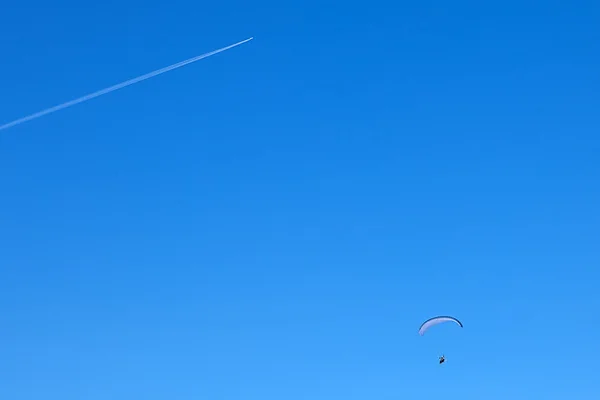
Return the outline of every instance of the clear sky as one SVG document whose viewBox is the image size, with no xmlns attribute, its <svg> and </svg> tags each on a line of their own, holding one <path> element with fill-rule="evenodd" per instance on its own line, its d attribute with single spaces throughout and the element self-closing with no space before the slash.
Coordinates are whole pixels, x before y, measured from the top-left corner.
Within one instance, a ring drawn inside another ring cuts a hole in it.
<svg viewBox="0 0 600 400">
<path fill-rule="evenodd" d="M 3 4 L 0 27 L 0 124 L 167 65 L 254 36 L 250 43 L 156 78 L 2 132 L 0 136 L 0 398 L 8 400 L 197 400 L 464 399 L 585 399 L 598 397 L 599 315 L 600 253 L 600 1 L 397 2 L 163 1 L 79 2 L 30 0 Z M 460 317 L 465 327 L 437 326 L 422 338 L 416 333 L 421 322 L 439 313 Z M 436 361 L 443 352 L 449 361 L 441 367 Z"/>
</svg>

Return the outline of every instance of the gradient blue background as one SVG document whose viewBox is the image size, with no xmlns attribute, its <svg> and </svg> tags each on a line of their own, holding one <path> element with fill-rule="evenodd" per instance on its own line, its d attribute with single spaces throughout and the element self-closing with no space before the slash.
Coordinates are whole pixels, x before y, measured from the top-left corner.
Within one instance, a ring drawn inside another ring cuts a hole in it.
<svg viewBox="0 0 600 400">
<path fill-rule="evenodd" d="M 251 43 L 165 75 L 0 133 L 0 398 L 8 400 L 205 399 L 237 400 L 406 399 L 585 399 L 598 397 L 600 237 L 600 5 L 599 1 L 409 2 L 141 1 L 87 2 L 31 0 L 2 4 L 0 30 L 0 120 L 4 123 L 166 65 L 254 36 Z M 452 314 L 462 319 L 466 327 L 442 326 L 421 339 L 416 332 L 422 321 L 436 314 Z M 441 368 L 436 361 L 441 352 L 449 359 Z"/>
</svg>

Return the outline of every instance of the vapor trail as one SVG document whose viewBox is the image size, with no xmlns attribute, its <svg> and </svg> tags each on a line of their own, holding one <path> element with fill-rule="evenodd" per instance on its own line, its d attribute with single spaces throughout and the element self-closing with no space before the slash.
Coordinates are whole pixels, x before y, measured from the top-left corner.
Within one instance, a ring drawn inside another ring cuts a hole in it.
<svg viewBox="0 0 600 400">
<path fill-rule="evenodd" d="M 0 131 L 7 129 L 43 116 L 72 106 L 117 90 L 148 79 L 195 62 L 200 60 L 225 51 L 254 39 L 252 37 L 236 43 L 183 61 L 154 71 L 112 86 L 84 96 L 27 116 L 0 126 Z"/>
</svg>

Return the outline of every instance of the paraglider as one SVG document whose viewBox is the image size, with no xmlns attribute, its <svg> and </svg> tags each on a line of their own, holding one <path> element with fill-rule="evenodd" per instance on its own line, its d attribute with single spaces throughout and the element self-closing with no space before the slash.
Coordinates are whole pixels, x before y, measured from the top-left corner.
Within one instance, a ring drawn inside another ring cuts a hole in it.
<svg viewBox="0 0 600 400">
<path fill-rule="evenodd" d="M 460 326 L 462 329 L 463 325 L 458 319 L 448 316 L 438 316 L 429 319 L 422 324 L 419 330 L 419 335 L 423 336 L 427 330 L 436 325 L 447 322 L 454 322 Z"/>
<path fill-rule="evenodd" d="M 436 325 L 447 322 L 453 322 L 462 328 L 463 324 L 457 319 L 453 317 L 449 316 L 437 316 L 427 320 L 420 326 L 419 331 L 419 336 L 423 336 L 427 330 Z M 443 354 L 439 359 L 439 365 L 443 364 L 446 360 Z"/>
</svg>

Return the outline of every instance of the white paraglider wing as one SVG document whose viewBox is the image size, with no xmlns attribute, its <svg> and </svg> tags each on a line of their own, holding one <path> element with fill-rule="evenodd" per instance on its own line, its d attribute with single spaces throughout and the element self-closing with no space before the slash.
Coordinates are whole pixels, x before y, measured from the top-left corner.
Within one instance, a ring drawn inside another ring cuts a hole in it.
<svg viewBox="0 0 600 400">
<path fill-rule="evenodd" d="M 449 322 L 453 322 L 460 326 L 462 328 L 463 326 L 461 322 L 457 319 L 453 317 L 447 316 L 437 316 L 426 321 L 422 324 L 419 330 L 419 333 L 422 337 L 426 331 L 433 326 L 443 323 Z"/>
</svg>

